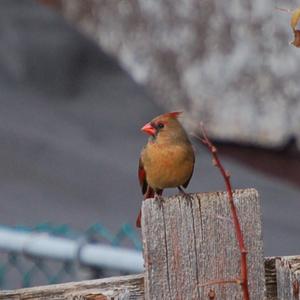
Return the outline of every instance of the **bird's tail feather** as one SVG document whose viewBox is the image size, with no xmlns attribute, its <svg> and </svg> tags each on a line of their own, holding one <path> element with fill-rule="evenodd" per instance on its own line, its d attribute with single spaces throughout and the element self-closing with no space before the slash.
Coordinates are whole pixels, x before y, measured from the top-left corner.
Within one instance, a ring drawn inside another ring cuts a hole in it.
<svg viewBox="0 0 300 300">
<path fill-rule="evenodd" d="M 144 200 L 145 200 L 149 198 L 153 198 L 155 194 L 154 190 L 150 187 L 148 186 L 146 193 L 144 195 Z M 136 227 L 141 228 L 141 218 L 142 214 L 141 213 L 141 208 L 140 210 L 136 220 Z M 163 191 L 161 190 L 160 190 L 156 192 L 158 193 L 156 194 L 161 195 Z"/>
<path fill-rule="evenodd" d="M 140 208 L 139 213 L 136 220 L 136 226 L 137 228 L 141 228 L 141 210 Z"/>
</svg>

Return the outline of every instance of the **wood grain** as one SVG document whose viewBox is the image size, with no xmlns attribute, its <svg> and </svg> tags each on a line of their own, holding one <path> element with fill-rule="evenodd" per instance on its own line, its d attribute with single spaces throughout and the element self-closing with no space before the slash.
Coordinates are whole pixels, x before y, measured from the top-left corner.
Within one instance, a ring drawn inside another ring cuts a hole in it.
<svg viewBox="0 0 300 300">
<path fill-rule="evenodd" d="M 50 299 L 69 300 L 74 299 L 78 300 L 82 299 L 89 300 L 94 300 L 111 299 L 115 293 L 114 299 L 123 299 L 140 300 L 144 299 L 144 274 L 136 275 L 119 277 L 107 278 L 99 280 L 93 280 L 53 285 L 44 286 L 6 291 L 0 291 L 0 299 L 10 300 L 29 299 L 27 300 L 38 299 Z M 292 257 L 266 257 L 265 262 L 266 300 L 277 300 L 277 283 L 276 260 L 279 262 L 288 260 Z M 281 280 L 279 293 L 285 295 L 288 293 L 283 290 L 290 285 L 289 283 L 282 287 L 282 280 Z M 293 256 L 292 259 L 297 259 L 300 263 L 300 256 L 297 257 Z M 281 273 L 281 266 L 277 263 L 278 267 Z"/>
<path fill-rule="evenodd" d="M 142 229 L 145 265 L 146 269 L 145 278 L 145 299 L 208 299 L 209 289 L 214 288 L 216 295 L 216 299 L 242 299 L 240 286 L 236 284 L 201 286 L 210 281 L 231 279 L 238 278 L 240 267 L 240 256 L 225 192 L 211 193 L 190 194 L 190 199 L 184 196 L 176 196 L 164 199 L 164 203 L 161 209 L 157 200 L 149 199 L 143 203 L 142 224 Z M 251 299 L 263 299 L 265 294 L 265 282 L 263 248 L 261 229 L 261 213 L 258 192 L 253 189 L 235 191 L 234 195 L 248 252 L 249 284 Z"/>
<path fill-rule="evenodd" d="M 275 262 L 276 266 L 277 286 L 277 294 L 278 300 L 293 300 L 300 299 L 300 285 L 299 287 L 300 279 L 300 256 L 288 256 L 286 257 L 280 257 L 276 258 Z"/>
<path fill-rule="evenodd" d="M 271 300 L 277 300 L 277 278 L 276 269 L 275 264 L 276 266 L 276 261 L 277 257 L 267 257 L 266 256 L 264 265 L 265 267 L 265 272 L 266 292 L 266 299 Z"/>
<path fill-rule="evenodd" d="M 144 277 L 142 273 L 138 275 L 134 275 L 93 280 L 78 282 L 72 282 L 64 284 L 60 284 L 13 290 L 15 291 L 0 291 L 0 299 L 7 300 L 49 300 L 47 299 L 56 300 L 69 300 L 73 299 L 80 300 L 127 300 L 131 299 L 140 300 L 144 299 Z"/>
</svg>

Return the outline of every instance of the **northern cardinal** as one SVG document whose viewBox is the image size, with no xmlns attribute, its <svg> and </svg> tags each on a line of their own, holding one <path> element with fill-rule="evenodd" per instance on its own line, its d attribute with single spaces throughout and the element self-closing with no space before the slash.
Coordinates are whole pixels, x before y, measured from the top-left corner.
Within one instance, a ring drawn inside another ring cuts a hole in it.
<svg viewBox="0 0 300 300">
<path fill-rule="evenodd" d="M 139 161 L 138 176 L 144 199 L 161 196 L 164 189 L 177 187 L 180 192 L 184 193 L 183 188 L 187 187 L 192 176 L 194 168 L 195 157 L 193 148 L 187 134 L 178 119 L 181 112 L 171 112 L 158 116 L 141 128 L 142 131 L 150 135 L 148 142 L 142 151 Z M 136 221 L 136 226 L 141 228 L 141 210 Z"/>
</svg>

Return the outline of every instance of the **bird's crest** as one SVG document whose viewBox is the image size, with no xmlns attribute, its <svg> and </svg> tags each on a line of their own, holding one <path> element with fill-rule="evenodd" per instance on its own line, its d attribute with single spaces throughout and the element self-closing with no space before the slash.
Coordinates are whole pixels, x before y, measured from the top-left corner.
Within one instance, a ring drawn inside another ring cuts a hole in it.
<svg viewBox="0 0 300 300">
<path fill-rule="evenodd" d="M 171 112 L 164 114 L 164 116 L 177 119 L 179 116 L 179 115 L 183 113 L 184 112 L 180 111 L 178 112 Z"/>
</svg>

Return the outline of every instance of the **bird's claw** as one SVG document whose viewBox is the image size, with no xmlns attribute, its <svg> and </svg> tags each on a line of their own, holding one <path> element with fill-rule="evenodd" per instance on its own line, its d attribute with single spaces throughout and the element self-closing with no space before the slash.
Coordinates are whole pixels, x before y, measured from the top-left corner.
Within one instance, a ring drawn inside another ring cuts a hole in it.
<svg viewBox="0 0 300 300">
<path fill-rule="evenodd" d="M 187 195 L 186 193 L 185 198 L 189 206 L 192 207 L 192 196 L 188 194 Z"/>
<path fill-rule="evenodd" d="M 190 207 L 192 206 L 192 196 L 184 191 L 185 190 L 180 189 L 179 191 L 181 195 L 187 202 Z"/>
<path fill-rule="evenodd" d="M 162 210 L 163 205 L 165 201 L 163 197 L 159 195 L 155 195 L 155 199 L 157 202 L 160 210 L 161 208 Z"/>
</svg>

